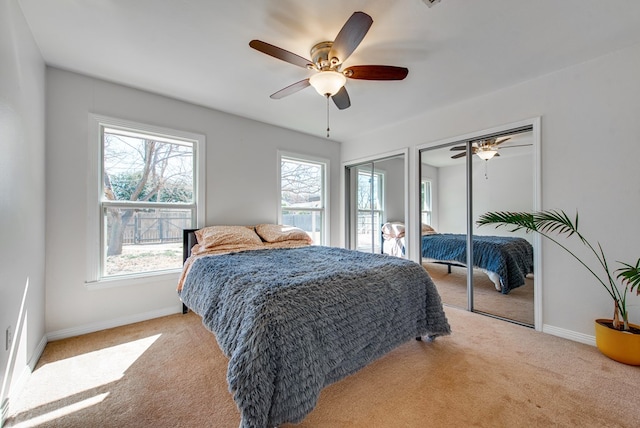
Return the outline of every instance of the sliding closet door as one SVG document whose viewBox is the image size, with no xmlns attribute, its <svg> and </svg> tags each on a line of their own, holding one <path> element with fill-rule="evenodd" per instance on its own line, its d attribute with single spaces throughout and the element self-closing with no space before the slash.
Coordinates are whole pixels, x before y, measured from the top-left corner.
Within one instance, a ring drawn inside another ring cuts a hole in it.
<svg viewBox="0 0 640 428">
<path fill-rule="evenodd" d="M 535 252 L 534 236 L 524 233 L 513 233 L 506 229 L 475 225 L 480 215 L 490 211 L 534 211 L 536 207 L 535 185 L 537 173 L 532 126 L 524 126 L 494 134 L 475 137 L 422 150 L 420 156 L 420 202 L 422 223 L 430 223 L 435 232 L 424 227 L 421 239 L 422 264 L 432 277 L 445 304 L 462 308 L 530 326 L 535 324 L 534 276 L 528 269 L 533 267 Z M 510 244 L 509 252 L 515 254 L 515 258 L 501 257 L 505 242 L 515 238 L 520 239 L 517 250 Z M 485 157 L 486 144 L 496 144 L 497 150 Z M 526 262 L 519 261 L 517 268 L 511 266 L 505 271 L 504 263 L 513 263 L 522 257 Z M 523 271 L 522 282 L 511 276 L 517 270 Z M 431 238 L 428 233 L 437 233 L 442 239 Z M 511 281 L 507 286 L 505 280 Z"/>
</svg>

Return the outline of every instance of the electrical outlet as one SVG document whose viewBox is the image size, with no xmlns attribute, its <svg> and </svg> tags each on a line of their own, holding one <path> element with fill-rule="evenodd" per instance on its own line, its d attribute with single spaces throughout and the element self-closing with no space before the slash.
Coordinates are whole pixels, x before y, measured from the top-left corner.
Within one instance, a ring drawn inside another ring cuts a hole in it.
<svg viewBox="0 0 640 428">
<path fill-rule="evenodd" d="M 7 352 L 10 348 L 13 340 L 13 331 L 11 326 L 8 326 L 5 333 L 5 349 Z"/>
</svg>

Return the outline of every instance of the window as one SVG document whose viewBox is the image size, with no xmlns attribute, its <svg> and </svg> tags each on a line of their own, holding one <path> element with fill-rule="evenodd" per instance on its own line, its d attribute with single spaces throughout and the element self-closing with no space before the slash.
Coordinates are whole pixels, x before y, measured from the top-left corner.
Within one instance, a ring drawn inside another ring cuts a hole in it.
<svg viewBox="0 0 640 428">
<path fill-rule="evenodd" d="M 90 268 L 89 282 L 153 275 L 179 270 L 182 266 L 182 243 L 183 229 L 197 227 L 202 216 L 203 196 L 199 185 L 203 171 L 199 164 L 204 148 L 204 136 L 169 130 L 107 118 L 93 117 L 97 140 L 91 143 L 99 147 L 96 181 L 98 191 L 91 200 L 98 202 L 98 209 L 93 222 L 96 228 L 97 244 L 95 266 Z"/>
<path fill-rule="evenodd" d="M 427 180 L 421 180 L 421 199 L 420 197 L 421 204 L 421 220 L 423 224 L 432 225 L 432 200 L 431 185 L 431 181 Z"/>
<path fill-rule="evenodd" d="M 357 210 L 358 250 L 377 253 L 381 252 L 381 237 L 379 232 L 385 218 L 383 209 L 384 205 L 384 174 L 366 169 L 358 168 L 357 197 Z"/>
<path fill-rule="evenodd" d="M 327 163 L 323 161 L 316 161 L 280 155 L 280 223 L 298 227 L 307 232 L 315 244 L 326 245 L 327 241 L 327 234 L 326 173 Z"/>
</svg>

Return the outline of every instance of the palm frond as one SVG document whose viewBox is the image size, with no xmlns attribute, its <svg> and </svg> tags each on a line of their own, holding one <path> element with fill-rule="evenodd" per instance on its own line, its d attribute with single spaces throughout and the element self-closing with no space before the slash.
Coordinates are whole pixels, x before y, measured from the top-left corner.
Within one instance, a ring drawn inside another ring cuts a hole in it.
<svg viewBox="0 0 640 428">
<path fill-rule="evenodd" d="M 636 294 L 640 296 L 640 260 L 639 258 L 635 265 L 630 264 L 622 262 L 618 262 L 624 267 L 622 267 L 616 270 L 617 278 L 621 280 L 625 283 L 629 285 L 631 293 L 636 289 Z"/>
<path fill-rule="evenodd" d="M 614 302 L 625 322 L 625 330 L 627 325 L 628 316 L 626 308 L 626 290 L 635 291 L 640 296 L 640 258 L 635 266 L 622 263 L 623 267 L 617 271 L 617 278 L 626 284 L 625 291 L 621 291 L 616 284 L 603 250 L 599 242 L 595 247 L 578 231 L 579 217 L 577 211 L 573 220 L 563 210 L 546 210 L 532 213 L 524 212 L 507 212 L 503 211 L 484 213 L 476 222 L 479 226 L 486 225 L 492 225 L 496 227 L 513 226 L 512 231 L 524 229 L 528 232 L 536 232 L 561 247 L 586 269 L 590 272 L 597 281 L 603 286 Z M 584 261 L 580 258 L 562 241 L 555 238 L 560 235 L 567 237 L 576 236 L 588 248 L 604 271 L 599 275 Z"/>
<path fill-rule="evenodd" d="M 489 212 L 481 215 L 476 223 L 479 225 L 493 225 L 496 227 L 509 226 L 513 226 L 514 228 L 510 230 L 511 232 L 523 229 L 527 232 L 536 231 L 537 229 L 534 219 L 534 215 L 527 212 L 511 212 L 500 211 L 496 212 Z"/>
<path fill-rule="evenodd" d="M 564 211 L 548 210 L 550 211 L 545 211 L 537 212 L 533 214 L 535 224 L 540 232 L 563 234 L 569 237 L 578 232 L 577 227 L 578 220 L 577 215 L 574 223 Z"/>
</svg>

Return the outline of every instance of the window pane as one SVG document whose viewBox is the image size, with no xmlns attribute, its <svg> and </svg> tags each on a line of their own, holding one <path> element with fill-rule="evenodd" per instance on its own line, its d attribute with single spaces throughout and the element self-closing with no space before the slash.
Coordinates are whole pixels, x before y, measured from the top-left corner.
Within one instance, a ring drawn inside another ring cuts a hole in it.
<svg viewBox="0 0 640 428">
<path fill-rule="evenodd" d="M 379 173 L 373 173 L 373 189 L 372 186 L 372 174 L 369 172 L 358 172 L 358 184 L 357 193 L 358 209 L 363 210 L 372 209 L 377 210 L 381 210 L 383 205 L 382 196 L 383 198 L 383 175 Z"/>
<path fill-rule="evenodd" d="M 182 268 L 182 229 L 192 228 L 192 217 L 193 213 L 191 209 L 154 209 L 116 208 L 110 207 L 103 210 L 105 230 L 104 266 L 103 277 L 134 274 L 174 269 Z"/>
<path fill-rule="evenodd" d="M 379 233 L 382 222 L 382 213 L 378 211 L 358 211 L 357 226 L 357 249 L 361 251 L 378 253 L 381 252 L 381 234 Z"/>
<path fill-rule="evenodd" d="M 323 216 L 321 211 L 314 211 L 292 210 L 283 208 L 282 215 L 282 223 L 286 225 L 298 227 L 306 232 L 313 240 L 314 244 L 319 244 L 322 242 L 323 230 Z"/>
<path fill-rule="evenodd" d="M 287 159 L 281 161 L 281 201 L 282 207 L 311 208 L 324 208 L 323 195 L 323 182 L 322 165 L 309 163 Z"/>
<path fill-rule="evenodd" d="M 106 129 L 104 133 L 103 168 L 104 174 L 103 181 L 105 200 L 156 202 L 192 202 L 194 197 L 193 158 L 193 147 L 191 143 L 176 140 L 158 141 L 152 137 L 142 138 L 124 135 L 116 130 Z"/>
<path fill-rule="evenodd" d="M 374 190 L 373 199 L 373 210 L 382 210 L 383 203 L 382 202 L 382 175 L 378 173 L 374 173 L 374 185 L 373 192 Z"/>
<path fill-rule="evenodd" d="M 358 174 L 357 193 L 358 209 L 363 210 L 371 209 L 372 196 L 371 183 L 371 174 L 364 172 L 359 172 Z"/>
<path fill-rule="evenodd" d="M 421 219 L 422 223 L 427 225 L 431 225 L 432 224 L 431 219 L 431 212 L 422 212 Z"/>
<path fill-rule="evenodd" d="M 307 232 L 315 244 L 324 245 L 325 234 L 324 227 L 325 220 L 324 213 L 325 203 L 324 174 L 325 164 L 309 161 L 309 162 L 282 157 L 281 162 L 281 223 L 287 225 L 296 226 Z"/>
<path fill-rule="evenodd" d="M 431 181 L 423 181 L 421 184 L 421 200 L 422 206 L 421 211 L 431 211 Z"/>
</svg>

